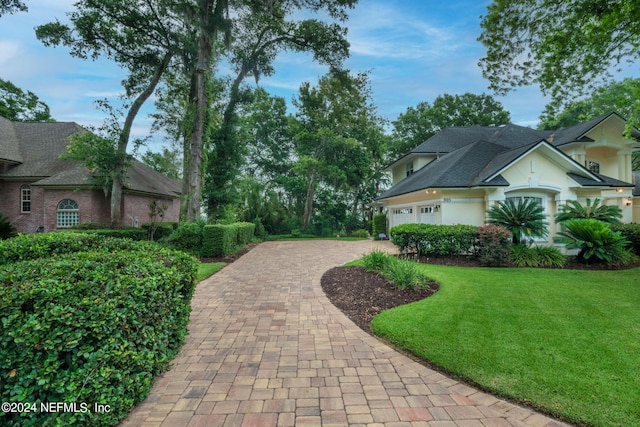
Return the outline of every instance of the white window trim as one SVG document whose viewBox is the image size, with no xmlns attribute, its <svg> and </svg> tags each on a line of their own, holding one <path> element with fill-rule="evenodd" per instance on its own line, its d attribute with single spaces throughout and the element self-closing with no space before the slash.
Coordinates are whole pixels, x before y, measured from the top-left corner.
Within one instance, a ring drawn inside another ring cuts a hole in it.
<svg viewBox="0 0 640 427">
<path fill-rule="evenodd" d="M 31 205 L 32 201 L 31 194 L 31 187 L 28 185 L 24 185 L 20 187 L 20 203 L 21 213 L 30 213 L 31 211 Z M 28 203 L 29 207 L 28 211 L 24 209 L 25 205 L 25 203 Z M 26 195 L 27 197 L 24 196 Z"/>
<path fill-rule="evenodd" d="M 69 199 L 62 199 L 58 204 L 56 211 L 56 228 L 69 228 L 79 223 L 79 206 L 75 200 Z M 62 206 L 64 202 L 68 202 L 66 201 L 75 203 L 76 208 L 66 208 Z M 74 221 L 68 220 L 68 218 L 75 218 L 75 224 Z"/>
</svg>

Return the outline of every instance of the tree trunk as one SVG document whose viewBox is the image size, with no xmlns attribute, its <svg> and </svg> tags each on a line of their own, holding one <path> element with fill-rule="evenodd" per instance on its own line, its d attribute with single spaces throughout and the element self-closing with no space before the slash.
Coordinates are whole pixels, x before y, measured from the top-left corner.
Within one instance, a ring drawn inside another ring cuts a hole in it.
<svg viewBox="0 0 640 427">
<path fill-rule="evenodd" d="M 127 149 L 131 131 L 134 120 L 143 104 L 151 96 L 173 56 L 174 55 L 168 51 L 163 58 L 162 62 L 157 65 L 153 76 L 145 90 L 141 92 L 132 104 L 128 112 L 121 132 L 119 136 L 117 151 L 118 161 L 114 171 L 114 175 L 111 192 L 110 206 L 111 216 L 111 227 L 115 228 L 120 226 L 122 222 L 122 214 L 121 210 L 122 202 L 122 189 L 126 172 L 127 162 Z"/>
<path fill-rule="evenodd" d="M 312 215 L 313 209 L 313 204 L 315 192 L 316 177 L 314 172 L 311 176 L 309 185 L 307 190 L 304 208 L 303 217 L 302 228 L 306 230 L 309 226 Z"/>
</svg>

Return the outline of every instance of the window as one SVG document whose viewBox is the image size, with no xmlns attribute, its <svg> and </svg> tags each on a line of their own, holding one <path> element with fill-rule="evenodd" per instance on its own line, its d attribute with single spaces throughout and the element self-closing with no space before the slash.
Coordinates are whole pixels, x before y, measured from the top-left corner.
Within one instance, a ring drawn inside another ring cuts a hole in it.
<svg viewBox="0 0 640 427">
<path fill-rule="evenodd" d="M 413 208 L 404 208 L 400 209 L 396 209 L 392 212 L 397 215 L 402 214 L 412 214 L 413 212 Z"/>
<path fill-rule="evenodd" d="M 66 228 L 71 227 L 79 223 L 79 211 L 78 204 L 74 200 L 68 199 L 64 199 L 58 204 L 57 213 L 57 228 Z"/>
<path fill-rule="evenodd" d="M 411 161 L 406 164 L 406 175 L 407 177 L 413 174 L 414 171 L 413 166 L 413 161 Z"/>
<path fill-rule="evenodd" d="M 587 160 L 585 165 L 590 172 L 599 174 L 600 172 L 600 165 L 598 162 Z"/>
<path fill-rule="evenodd" d="M 30 186 L 24 184 L 21 188 L 21 211 L 22 213 L 26 213 L 31 212 L 31 191 Z"/>
</svg>

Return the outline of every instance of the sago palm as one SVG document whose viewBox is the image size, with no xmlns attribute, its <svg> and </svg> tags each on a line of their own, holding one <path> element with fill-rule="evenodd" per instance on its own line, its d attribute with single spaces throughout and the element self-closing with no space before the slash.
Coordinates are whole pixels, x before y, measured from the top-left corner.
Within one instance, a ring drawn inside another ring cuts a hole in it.
<svg viewBox="0 0 640 427">
<path fill-rule="evenodd" d="M 619 219 L 622 218 L 622 212 L 620 208 L 616 206 L 605 205 L 601 204 L 601 200 L 597 198 L 593 200 L 593 205 L 591 199 L 587 198 L 585 207 L 576 201 L 568 201 L 566 205 L 560 206 L 560 213 L 556 216 L 555 223 L 562 223 L 572 219 L 594 219 L 611 224 L 620 222 Z"/>
<path fill-rule="evenodd" d="M 532 199 L 508 199 L 503 202 L 498 202 L 487 211 L 487 222 L 489 223 L 503 226 L 511 231 L 513 244 L 520 244 L 524 239 L 543 238 L 548 236 L 546 217 L 544 213 L 544 208 Z"/>
</svg>

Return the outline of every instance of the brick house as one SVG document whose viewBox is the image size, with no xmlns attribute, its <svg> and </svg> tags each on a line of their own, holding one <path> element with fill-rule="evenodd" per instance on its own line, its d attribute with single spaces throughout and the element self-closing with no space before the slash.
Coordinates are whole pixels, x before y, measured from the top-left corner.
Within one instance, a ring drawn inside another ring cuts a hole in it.
<svg viewBox="0 0 640 427">
<path fill-rule="evenodd" d="M 77 124 L 70 122 L 12 122 L 0 117 L 0 213 L 6 215 L 19 232 L 51 231 L 70 227 L 79 223 L 92 222 L 108 224 L 110 220 L 110 198 L 92 182 L 91 172 L 77 162 L 60 159 L 60 155 L 65 152 L 71 135 L 84 129 Z M 167 177 L 135 159 L 127 173 L 122 199 L 122 225 L 139 226 L 150 221 L 150 205 L 153 201 L 166 208 L 162 221 L 175 222 L 179 220 L 181 185 L 179 181 Z"/>
</svg>

